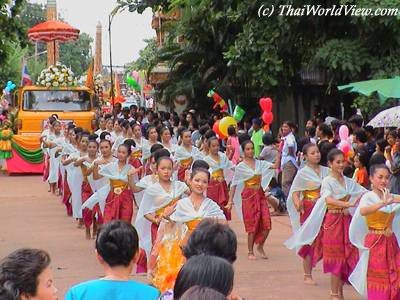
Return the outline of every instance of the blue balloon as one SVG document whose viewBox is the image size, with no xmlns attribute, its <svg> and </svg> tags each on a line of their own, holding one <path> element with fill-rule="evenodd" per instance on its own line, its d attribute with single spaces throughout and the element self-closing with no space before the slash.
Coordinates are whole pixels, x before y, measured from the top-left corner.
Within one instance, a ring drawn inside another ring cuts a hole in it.
<svg viewBox="0 0 400 300">
<path fill-rule="evenodd" d="M 11 86 L 11 90 L 15 89 L 16 87 L 17 86 L 13 83 Z"/>
</svg>

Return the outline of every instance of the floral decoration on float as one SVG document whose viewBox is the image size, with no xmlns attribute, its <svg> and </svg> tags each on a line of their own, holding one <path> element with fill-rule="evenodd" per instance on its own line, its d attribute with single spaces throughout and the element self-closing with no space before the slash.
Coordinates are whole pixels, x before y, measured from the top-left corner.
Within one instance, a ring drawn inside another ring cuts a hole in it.
<svg viewBox="0 0 400 300">
<path fill-rule="evenodd" d="M 52 65 L 42 71 L 39 76 L 36 84 L 42 86 L 49 87 L 55 87 L 53 88 L 60 87 L 73 86 L 77 85 L 77 81 L 72 70 L 66 66 L 58 62 L 54 65 Z"/>
</svg>

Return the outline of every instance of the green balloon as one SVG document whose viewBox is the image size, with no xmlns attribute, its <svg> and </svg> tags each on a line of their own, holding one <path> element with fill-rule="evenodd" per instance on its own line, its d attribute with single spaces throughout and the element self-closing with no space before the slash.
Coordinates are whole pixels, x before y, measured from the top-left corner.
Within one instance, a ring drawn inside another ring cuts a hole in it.
<svg viewBox="0 0 400 300">
<path fill-rule="evenodd" d="M 126 83 L 132 88 L 137 91 L 140 91 L 141 89 L 140 85 L 138 84 L 136 80 L 129 76 L 128 76 L 126 80 Z"/>
<path fill-rule="evenodd" d="M 240 122 L 244 116 L 246 112 L 238 105 L 237 104 L 234 110 L 233 117 L 237 122 Z"/>
</svg>

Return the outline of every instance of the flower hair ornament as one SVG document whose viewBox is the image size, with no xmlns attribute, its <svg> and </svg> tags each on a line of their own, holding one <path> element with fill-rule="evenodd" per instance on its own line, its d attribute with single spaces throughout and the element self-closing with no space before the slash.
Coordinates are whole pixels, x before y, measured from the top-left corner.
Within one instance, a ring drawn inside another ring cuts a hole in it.
<svg viewBox="0 0 400 300">
<path fill-rule="evenodd" d="M 111 135 L 106 135 L 104 139 L 110 142 L 111 142 Z"/>
</svg>

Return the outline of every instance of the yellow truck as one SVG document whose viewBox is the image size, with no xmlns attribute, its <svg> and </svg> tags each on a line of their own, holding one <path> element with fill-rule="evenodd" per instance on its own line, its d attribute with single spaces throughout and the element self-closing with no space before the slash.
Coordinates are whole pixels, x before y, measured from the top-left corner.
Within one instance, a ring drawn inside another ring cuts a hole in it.
<svg viewBox="0 0 400 300">
<path fill-rule="evenodd" d="M 41 133 L 45 127 L 48 118 L 53 114 L 57 114 L 59 118 L 63 123 L 73 121 L 79 127 L 81 127 L 91 132 L 95 129 L 96 123 L 95 95 L 93 91 L 86 87 L 61 87 L 53 88 L 38 86 L 24 86 L 19 89 L 18 98 L 17 135 L 36 135 Z"/>
</svg>

